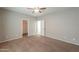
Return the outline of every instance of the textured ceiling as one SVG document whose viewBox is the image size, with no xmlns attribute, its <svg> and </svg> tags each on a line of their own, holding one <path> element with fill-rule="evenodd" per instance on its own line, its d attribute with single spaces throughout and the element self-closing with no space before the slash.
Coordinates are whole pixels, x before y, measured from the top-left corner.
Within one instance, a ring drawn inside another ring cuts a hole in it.
<svg viewBox="0 0 79 59">
<path fill-rule="evenodd" d="M 32 10 L 31 9 L 27 9 L 27 7 L 5 7 L 2 9 L 4 9 L 17 12 L 31 16 L 36 16 L 34 17 L 42 16 L 47 14 L 57 12 L 55 11 L 60 11 L 68 9 L 68 7 L 46 7 L 46 8 L 42 13 L 38 13 L 36 14 L 32 13 Z"/>
</svg>

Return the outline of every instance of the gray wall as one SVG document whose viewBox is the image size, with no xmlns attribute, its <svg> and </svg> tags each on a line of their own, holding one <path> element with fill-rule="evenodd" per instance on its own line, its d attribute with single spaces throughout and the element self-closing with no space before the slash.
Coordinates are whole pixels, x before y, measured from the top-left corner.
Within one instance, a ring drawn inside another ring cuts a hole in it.
<svg viewBox="0 0 79 59">
<path fill-rule="evenodd" d="M 56 39 L 71 43 L 79 45 L 79 8 L 68 8 L 70 9 L 59 11 L 57 11 L 53 13 L 49 14 L 45 16 L 40 17 L 45 20 L 45 35 L 52 38 L 56 38 Z"/>
<path fill-rule="evenodd" d="M 5 10 L 1 10 L 0 8 L 0 33 L 1 31 L 0 36 L 0 42 L 4 41 L 11 40 L 19 38 L 23 37 L 22 36 L 23 31 L 21 30 L 23 30 L 22 27 L 22 20 L 26 19 L 26 21 L 27 19 L 29 23 L 28 26 L 29 26 L 28 29 L 32 29 L 27 31 L 29 31 L 28 35 L 29 33 L 29 36 L 34 34 L 35 30 L 33 30 L 34 28 L 33 24 L 34 25 L 33 23 L 30 23 L 36 19 L 33 17 L 32 17 L 22 14 L 15 12 Z M 30 22 L 30 20 L 31 20 L 31 21 Z M 30 24 L 31 24 L 31 25 L 30 26 Z M 32 33 L 32 31 L 33 31 L 33 32 Z"/>
<path fill-rule="evenodd" d="M 0 39 L 2 39 L 2 20 L 1 20 L 2 18 L 0 17 Z M 1 16 L 1 15 L 0 15 Z"/>
</svg>

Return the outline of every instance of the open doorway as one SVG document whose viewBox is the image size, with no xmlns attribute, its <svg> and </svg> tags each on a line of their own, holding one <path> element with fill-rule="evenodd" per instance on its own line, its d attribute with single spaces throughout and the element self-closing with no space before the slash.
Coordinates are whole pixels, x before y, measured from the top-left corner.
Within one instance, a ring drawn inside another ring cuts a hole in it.
<svg viewBox="0 0 79 59">
<path fill-rule="evenodd" d="M 45 29 L 44 31 L 45 27 L 44 29 L 44 20 L 37 20 L 37 25 L 36 23 L 37 27 L 36 26 L 37 30 L 37 34 L 40 35 L 44 36 L 45 32 L 44 34 Z"/>
<path fill-rule="evenodd" d="M 23 26 L 22 24 L 23 30 L 22 36 L 23 35 L 24 36 L 28 36 L 28 24 L 27 20 L 23 20 L 22 22 Z"/>
</svg>

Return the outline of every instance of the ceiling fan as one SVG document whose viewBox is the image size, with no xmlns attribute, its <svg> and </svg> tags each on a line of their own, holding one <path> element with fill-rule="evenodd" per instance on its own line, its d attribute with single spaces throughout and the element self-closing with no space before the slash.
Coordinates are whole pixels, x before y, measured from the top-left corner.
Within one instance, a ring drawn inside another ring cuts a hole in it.
<svg viewBox="0 0 79 59">
<path fill-rule="evenodd" d="M 47 9 L 44 7 L 39 8 L 41 7 L 35 7 L 33 8 L 26 8 L 33 11 L 31 12 L 34 13 L 42 13 L 43 11 L 43 10 Z"/>
</svg>

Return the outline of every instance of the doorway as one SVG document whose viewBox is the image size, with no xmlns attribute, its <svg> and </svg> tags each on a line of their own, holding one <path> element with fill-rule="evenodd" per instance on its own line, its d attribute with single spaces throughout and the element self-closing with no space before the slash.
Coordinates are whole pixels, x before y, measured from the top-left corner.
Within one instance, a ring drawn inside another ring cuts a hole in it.
<svg viewBox="0 0 79 59">
<path fill-rule="evenodd" d="M 22 22 L 23 26 L 22 24 L 23 30 L 23 31 L 22 35 L 24 36 L 28 36 L 28 25 L 27 20 L 23 20 Z"/>
<path fill-rule="evenodd" d="M 37 34 L 40 35 L 44 36 L 45 33 L 43 32 L 45 31 L 44 24 L 44 20 L 37 20 Z"/>
</svg>

